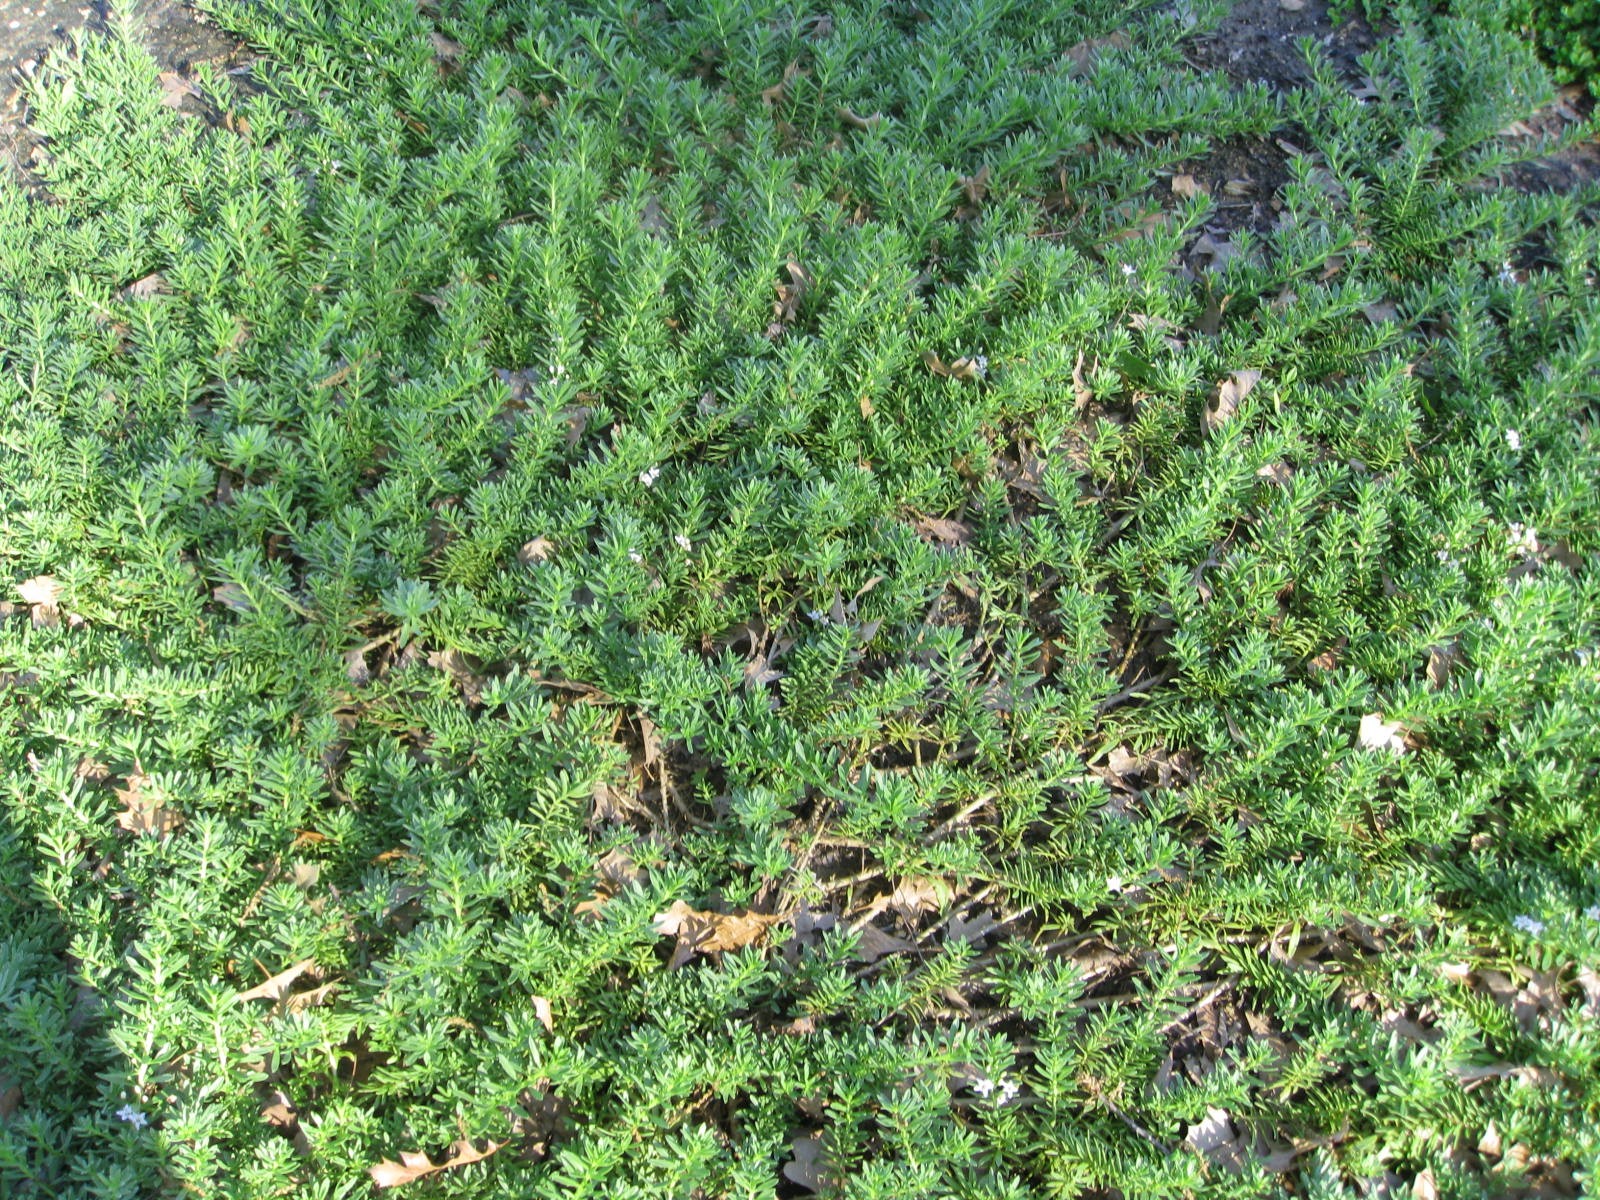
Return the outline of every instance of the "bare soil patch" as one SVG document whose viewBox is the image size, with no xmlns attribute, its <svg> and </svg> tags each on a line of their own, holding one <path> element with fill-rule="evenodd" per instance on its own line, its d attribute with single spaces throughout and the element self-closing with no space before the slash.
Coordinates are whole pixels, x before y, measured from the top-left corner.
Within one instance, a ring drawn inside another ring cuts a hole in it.
<svg viewBox="0 0 1600 1200">
<path fill-rule="evenodd" d="M 29 170 L 37 140 L 27 128 L 26 85 L 47 54 L 65 45 L 72 32 L 84 28 L 101 31 L 107 28 L 108 9 L 101 0 L 86 4 L 65 0 L 0 0 L 0 169 L 13 171 L 30 183 L 36 182 Z M 162 69 L 186 73 L 197 63 L 237 59 L 243 49 L 242 44 L 216 27 L 190 5 L 177 0 L 149 0 L 139 9 L 140 38 Z"/>
</svg>

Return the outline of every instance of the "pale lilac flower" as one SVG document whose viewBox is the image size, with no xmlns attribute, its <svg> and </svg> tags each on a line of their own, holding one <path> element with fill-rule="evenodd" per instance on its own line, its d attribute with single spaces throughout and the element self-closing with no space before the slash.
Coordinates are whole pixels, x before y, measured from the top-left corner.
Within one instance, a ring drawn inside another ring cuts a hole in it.
<svg viewBox="0 0 1600 1200">
<path fill-rule="evenodd" d="M 1504 436 L 1509 448 L 1513 451 L 1520 451 L 1522 443 L 1519 431 L 1515 429 L 1507 429 Z"/>
<path fill-rule="evenodd" d="M 807 616 L 814 622 L 821 622 L 827 617 L 822 609 L 813 609 L 808 611 Z"/>
<path fill-rule="evenodd" d="M 1017 1098 L 1021 1089 L 1018 1083 L 1009 1079 L 1003 1079 L 1000 1085 L 1000 1096 L 999 1103 L 1003 1105 Z"/>
<path fill-rule="evenodd" d="M 982 1076 L 971 1084 L 972 1090 L 980 1096 L 986 1098 L 992 1094 L 997 1086 L 996 1081 Z"/>
<path fill-rule="evenodd" d="M 1121 265 L 1121 270 L 1124 276 L 1130 278 L 1134 276 L 1136 272 L 1136 268 L 1131 264 L 1126 263 Z"/>
<path fill-rule="evenodd" d="M 1546 927 L 1544 922 L 1530 915 L 1524 914 L 1515 917 L 1512 923 L 1514 928 L 1520 931 L 1525 932 L 1533 936 L 1538 936 L 1542 934 Z"/>
<path fill-rule="evenodd" d="M 1503 264 L 1498 276 L 1499 281 L 1505 285 L 1515 285 L 1518 281 L 1515 269 L 1509 261 L 1503 262 Z"/>
<path fill-rule="evenodd" d="M 653 488 L 660 474 L 660 469 L 659 465 L 653 465 L 646 470 L 641 472 L 638 477 L 640 483 L 647 488 Z"/>
<path fill-rule="evenodd" d="M 1584 910 L 1584 914 L 1585 918 L 1592 922 L 1600 923 L 1600 905 L 1591 905 Z"/>
<path fill-rule="evenodd" d="M 115 1114 L 117 1118 L 132 1125 L 137 1129 L 143 1129 L 148 1123 L 148 1117 L 131 1104 L 124 1104 Z"/>
<path fill-rule="evenodd" d="M 674 542 L 682 551 L 687 552 L 692 549 L 692 543 L 689 537 L 681 533 L 674 536 Z"/>
</svg>

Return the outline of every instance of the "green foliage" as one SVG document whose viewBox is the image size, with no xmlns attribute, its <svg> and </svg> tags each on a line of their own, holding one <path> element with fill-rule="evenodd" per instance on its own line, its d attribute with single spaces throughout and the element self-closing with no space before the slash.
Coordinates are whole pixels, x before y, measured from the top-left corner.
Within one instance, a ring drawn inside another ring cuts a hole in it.
<svg viewBox="0 0 1600 1200">
<path fill-rule="evenodd" d="M 1475 11 L 1405 21 L 1362 62 L 1377 94 L 1364 103 L 1313 45 L 1309 87 L 1283 97 L 1189 69 L 1183 41 L 1216 12 L 1026 0 L 807 9 L 763 0 L 599 5 L 216 0 L 216 18 L 263 48 L 258 92 L 202 67 L 198 118 L 173 110 L 126 25 L 49 60 L 33 95 L 51 203 L 0 186 L 0 790 L 0 1193 L 22 1197 L 364 1195 L 379 1161 L 480 1155 L 410 1186 L 456 1196 L 925 1197 L 1371 1195 L 1430 1175 L 1440 1196 L 1483 1196 L 1591 1179 L 1600 1163 L 1600 663 L 1598 196 L 1519 195 L 1492 186 L 1511 154 L 1495 134 L 1551 88 L 1524 48 Z M 1296 125 L 1279 214 L 1207 268 L 1193 254 L 1216 201 L 1171 201 L 1169 176 L 1223 138 L 1255 138 Z"/>
<path fill-rule="evenodd" d="M 1508 6 L 1508 17 L 1513 28 L 1523 31 L 1532 39 L 1561 82 L 1579 81 L 1588 83 L 1591 91 L 1600 97 L 1600 4 L 1593 0 L 1513 0 Z"/>
</svg>

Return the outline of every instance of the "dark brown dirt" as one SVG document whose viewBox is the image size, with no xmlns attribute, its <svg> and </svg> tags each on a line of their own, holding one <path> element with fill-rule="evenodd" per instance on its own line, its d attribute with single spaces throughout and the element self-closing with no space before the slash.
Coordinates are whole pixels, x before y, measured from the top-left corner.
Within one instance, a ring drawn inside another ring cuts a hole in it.
<svg viewBox="0 0 1600 1200">
<path fill-rule="evenodd" d="M 27 181 L 35 142 L 27 130 L 26 86 L 46 55 L 65 46 L 71 33 L 85 27 L 102 32 L 107 28 L 107 8 L 100 0 L 85 4 L 64 0 L 0 0 L 0 170 L 12 170 Z M 236 59 L 242 49 L 241 44 L 218 29 L 182 0 L 145 0 L 137 20 L 141 41 L 162 69 L 187 73 L 196 63 Z"/>
<path fill-rule="evenodd" d="M 1600 139 L 1592 137 L 1568 149 L 1507 168 L 1489 182 L 1527 193 L 1574 193 L 1585 187 L 1592 189 L 1600 185 Z M 1593 118 L 1596 106 L 1593 99 L 1581 84 L 1562 88 L 1554 103 L 1511 127 L 1512 138 L 1545 139 L 1560 136 L 1572 128 Z"/>
<path fill-rule="evenodd" d="M 1263 82 L 1279 91 L 1309 83 L 1309 74 L 1299 43 L 1304 37 L 1315 41 L 1342 73 L 1358 78 L 1361 73 L 1357 59 L 1378 41 L 1374 31 L 1357 15 L 1335 27 L 1323 0 L 1300 0 L 1300 8 L 1286 8 L 1282 0 L 1238 0 L 1218 29 L 1193 41 L 1188 58 L 1198 69 L 1223 71 L 1238 82 Z"/>
</svg>

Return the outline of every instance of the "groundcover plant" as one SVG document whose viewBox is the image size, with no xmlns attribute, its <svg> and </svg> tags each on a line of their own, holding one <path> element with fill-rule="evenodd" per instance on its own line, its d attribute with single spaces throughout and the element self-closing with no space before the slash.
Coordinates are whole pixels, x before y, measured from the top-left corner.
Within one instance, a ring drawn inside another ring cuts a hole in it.
<svg viewBox="0 0 1600 1200">
<path fill-rule="evenodd" d="M 1600 1164 L 1600 758 L 1597 188 L 1551 196 L 1498 186 L 1510 164 L 1558 148 L 1501 133 L 1552 97 L 1550 82 L 1492 4 L 1396 8 L 1357 62 L 1307 41 L 1299 86 L 1270 87 L 1191 67 L 1186 48 L 1224 15 L 1203 3 L 1023 2 L 212 0 L 214 18 L 260 49 L 248 73 L 161 74 L 136 44 L 131 11 L 49 59 L 33 83 L 43 191 L 0 188 L 0 1191 L 9 1197 L 348 1197 L 387 1187 L 457 1197 L 1445 1197 L 1578 1194 Z M 1269 200 L 1204 171 L 1227 154 L 1279 164 Z"/>
</svg>

